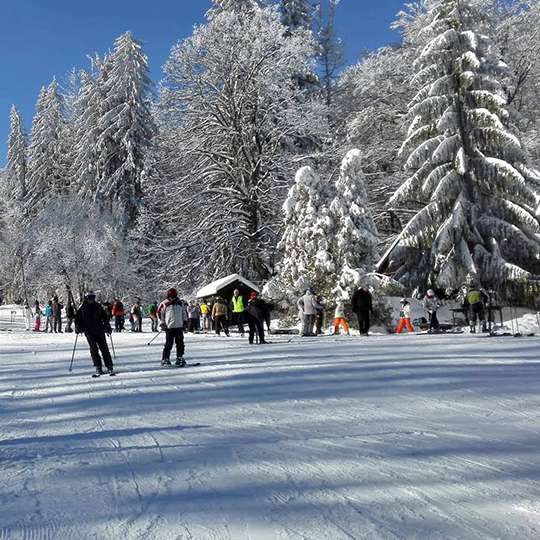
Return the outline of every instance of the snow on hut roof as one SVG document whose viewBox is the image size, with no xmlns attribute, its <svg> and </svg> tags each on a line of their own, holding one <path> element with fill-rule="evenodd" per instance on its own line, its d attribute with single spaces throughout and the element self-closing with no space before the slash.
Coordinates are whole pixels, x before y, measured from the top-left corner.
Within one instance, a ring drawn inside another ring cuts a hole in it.
<svg viewBox="0 0 540 540">
<path fill-rule="evenodd" d="M 197 298 L 204 298 L 217 295 L 221 289 L 228 286 L 237 281 L 241 282 L 247 287 L 259 293 L 261 292 L 258 287 L 254 284 L 245 278 L 237 274 L 232 274 L 228 276 L 215 281 L 207 285 L 200 289 L 197 293 Z"/>
</svg>

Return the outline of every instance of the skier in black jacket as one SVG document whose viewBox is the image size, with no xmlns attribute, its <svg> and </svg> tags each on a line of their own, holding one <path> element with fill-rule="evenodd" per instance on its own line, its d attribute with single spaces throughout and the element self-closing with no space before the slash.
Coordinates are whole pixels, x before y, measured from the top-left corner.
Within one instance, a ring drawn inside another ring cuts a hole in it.
<svg viewBox="0 0 540 540">
<path fill-rule="evenodd" d="M 368 335 L 370 326 L 370 314 L 373 313 L 372 296 L 368 289 L 362 286 L 354 292 L 352 299 L 352 309 L 356 314 L 358 318 L 360 334 L 363 335 Z"/>
<path fill-rule="evenodd" d="M 113 362 L 107 344 L 105 335 L 111 335 L 112 330 L 109 319 L 105 310 L 100 304 L 96 302 L 96 295 L 91 291 L 85 294 L 85 299 L 77 312 L 75 319 L 75 330 L 77 334 L 84 333 L 88 342 L 90 348 L 90 352 L 96 371 L 96 376 L 104 374 L 103 369 L 101 355 L 109 376 L 114 374 Z"/>
<path fill-rule="evenodd" d="M 252 292 L 249 299 L 246 311 L 245 311 L 249 328 L 249 343 L 253 344 L 254 339 L 256 332 L 259 338 L 259 344 L 266 344 L 264 332 L 264 324 L 269 307 L 265 301 L 259 298 L 256 292 Z"/>
</svg>

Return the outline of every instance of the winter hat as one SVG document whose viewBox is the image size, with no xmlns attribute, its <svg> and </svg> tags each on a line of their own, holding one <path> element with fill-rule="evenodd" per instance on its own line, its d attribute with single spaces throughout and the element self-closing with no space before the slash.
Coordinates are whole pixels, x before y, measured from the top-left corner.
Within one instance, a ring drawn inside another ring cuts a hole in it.
<svg viewBox="0 0 540 540">
<path fill-rule="evenodd" d="M 255 291 L 252 291 L 249 298 L 251 299 L 249 300 L 253 300 L 256 299 L 258 295 L 257 294 Z"/>
<path fill-rule="evenodd" d="M 85 298 L 90 299 L 95 299 L 96 297 L 96 296 L 95 292 L 91 291 L 87 291 L 85 294 Z"/>
<path fill-rule="evenodd" d="M 177 297 L 177 290 L 174 288 L 170 288 L 167 292 L 167 298 L 169 299 L 173 299 Z"/>
<path fill-rule="evenodd" d="M 400 302 L 400 304 L 404 304 L 408 303 L 407 299 L 406 298 L 402 298 Z"/>
<path fill-rule="evenodd" d="M 427 296 L 431 297 L 435 296 L 435 292 L 431 289 L 430 288 L 427 292 Z"/>
</svg>

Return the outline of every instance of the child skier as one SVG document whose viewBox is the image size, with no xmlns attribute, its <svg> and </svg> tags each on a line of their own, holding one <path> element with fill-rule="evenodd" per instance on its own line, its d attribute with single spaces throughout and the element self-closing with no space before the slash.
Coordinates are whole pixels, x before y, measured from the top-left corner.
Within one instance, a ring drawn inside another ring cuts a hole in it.
<svg viewBox="0 0 540 540">
<path fill-rule="evenodd" d="M 33 331 L 35 332 L 39 332 L 40 331 L 41 323 L 42 311 L 38 304 L 36 302 L 35 311 L 35 323 Z"/>
<path fill-rule="evenodd" d="M 405 327 L 409 333 L 413 333 L 414 329 L 411 323 L 410 314 L 410 304 L 404 297 L 400 303 L 400 317 L 397 329 L 396 330 L 396 334 L 401 334 Z"/>
<path fill-rule="evenodd" d="M 335 313 L 334 322 L 334 333 L 335 335 L 339 334 L 339 327 L 341 327 L 346 334 L 346 335 L 350 335 L 349 326 L 346 318 L 345 311 L 345 306 L 343 300 L 339 299 L 337 302 Z"/>
</svg>

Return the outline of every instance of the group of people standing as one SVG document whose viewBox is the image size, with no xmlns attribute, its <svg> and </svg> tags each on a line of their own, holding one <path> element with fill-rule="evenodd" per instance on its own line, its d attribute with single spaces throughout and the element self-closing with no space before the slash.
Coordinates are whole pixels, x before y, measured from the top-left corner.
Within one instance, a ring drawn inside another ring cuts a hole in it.
<svg viewBox="0 0 540 540">
<path fill-rule="evenodd" d="M 315 290 L 311 287 L 305 290 L 305 294 L 298 299 L 297 305 L 301 318 L 302 324 L 301 335 L 304 337 L 313 337 L 323 333 L 325 306 L 321 297 L 316 295 Z M 373 313 L 373 300 L 372 295 L 367 287 L 362 286 L 354 291 L 351 301 L 351 307 L 358 320 L 359 330 L 361 335 L 368 335 L 370 327 L 370 318 Z M 349 335 L 350 331 L 349 323 L 347 319 L 344 300 L 339 297 L 336 301 L 333 324 L 333 332 L 335 335 L 339 334 L 340 327 L 344 334 Z"/>
<path fill-rule="evenodd" d="M 70 296 L 65 310 L 57 295 L 55 295 L 42 306 L 37 299 L 32 308 L 27 300 L 24 302 L 23 313 L 25 322 L 25 326 L 27 331 L 55 333 L 72 332 L 72 327 L 75 316 L 76 310 L 74 303 Z M 63 309 L 65 313 L 66 323 L 65 329 L 63 328 Z M 45 324 L 42 330 L 43 320 Z"/>
<path fill-rule="evenodd" d="M 160 329 L 165 332 L 166 338 L 165 344 L 162 354 L 162 365 L 167 366 L 172 365 L 170 356 L 174 344 L 176 348 L 176 358 L 175 365 L 182 368 L 185 364 L 184 355 L 185 350 L 184 337 L 184 331 L 194 331 L 199 329 L 201 317 L 205 328 L 211 323 L 217 335 L 221 335 L 222 331 L 228 338 L 230 313 L 233 315 L 234 324 L 238 324 L 238 330 L 241 336 L 245 336 L 244 324 L 248 324 L 248 340 L 251 345 L 255 342 L 262 344 L 266 344 L 264 328 L 265 321 L 269 322 L 271 306 L 254 291 L 250 293 L 247 302 L 238 289 L 234 291 L 230 302 L 226 302 L 220 295 L 212 301 L 200 305 L 194 302 L 186 303 L 179 299 L 176 289 L 172 288 L 167 291 L 166 299 L 158 306 L 156 315 L 160 322 Z"/>
</svg>

